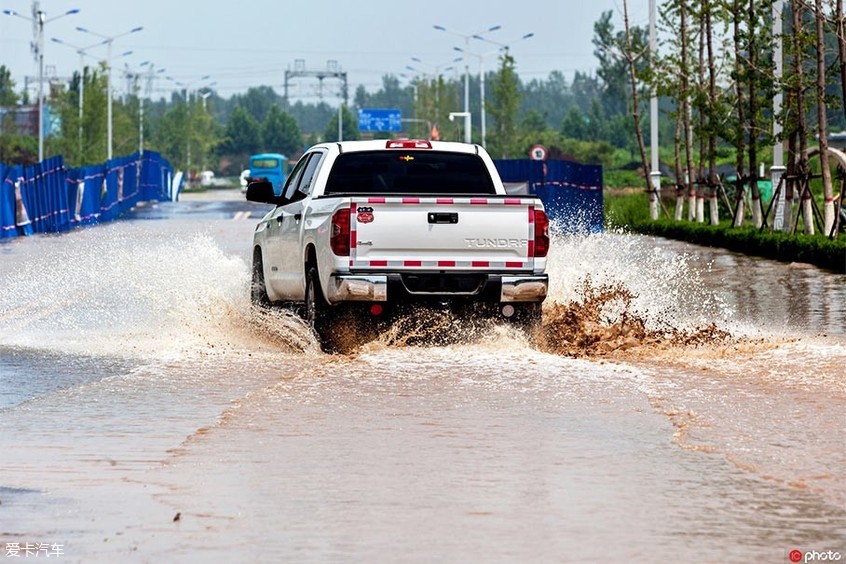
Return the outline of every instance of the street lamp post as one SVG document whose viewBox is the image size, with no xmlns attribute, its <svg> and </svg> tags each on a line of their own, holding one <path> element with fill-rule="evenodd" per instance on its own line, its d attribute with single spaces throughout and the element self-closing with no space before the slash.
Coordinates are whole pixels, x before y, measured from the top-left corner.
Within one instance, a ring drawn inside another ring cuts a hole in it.
<svg viewBox="0 0 846 564">
<path fill-rule="evenodd" d="M 471 135 L 470 131 L 471 125 L 471 112 L 450 112 L 449 117 L 450 121 L 454 121 L 455 117 L 460 117 L 464 118 L 464 142 L 470 145 L 471 141 Z"/>
<path fill-rule="evenodd" d="M 87 51 L 104 43 L 101 42 L 82 48 L 73 45 L 54 37 L 51 41 L 74 49 L 80 58 L 80 75 L 78 113 L 78 149 L 80 161 L 82 158 L 82 146 L 84 107 L 85 73 L 84 57 L 88 54 Z"/>
<path fill-rule="evenodd" d="M 417 123 L 417 111 L 419 91 L 419 74 L 415 74 L 414 76 L 408 75 L 404 73 L 399 73 L 399 76 L 408 80 L 410 85 L 414 87 L 413 96 L 413 109 L 415 117 L 413 123 Z M 406 66 L 406 69 L 411 71 L 417 73 L 417 70 L 410 66 Z M 420 123 L 421 123 L 425 120 L 421 120 Z"/>
<path fill-rule="evenodd" d="M 152 87 L 152 82 L 155 75 L 156 74 L 165 72 L 165 69 L 159 69 L 154 71 L 154 65 L 149 61 L 144 61 L 139 64 L 140 67 L 147 67 L 147 80 L 146 87 L 142 93 L 139 86 L 139 158 L 143 158 L 144 144 L 144 102 L 145 96 L 150 96 Z"/>
<path fill-rule="evenodd" d="M 455 35 L 464 38 L 465 42 L 465 46 L 464 51 L 469 51 L 469 42 L 471 38 L 478 38 L 482 37 L 482 34 L 496 31 L 502 28 L 500 25 L 496 25 L 475 33 L 468 34 L 464 34 L 456 32 L 439 25 L 433 25 L 434 29 Z M 469 62 L 465 64 L 464 99 L 464 113 L 469 114 Z"/>
<path fill-rule="evenodd" d="M 44 25 L 61 17 L 78 13 L 80 9 L 72 9 L 52 18 L 46 18 L 46 12 L 39 9 L 39 3 L 34 1 L 33 8 L 33 17 L 27 17 L 13 10 L 3 10 L 4 14 L 11 16 L 19 17 L 33 23 L 36 31 L 36 58 L 39 67 L 38 82 L 38 128 L 39 162 L 44 161 L 44 127 L 43 108 L 44 56 Z"/>
<path fill-rule="evenodd" d="M 111 63 L 112 47 L 114 40 L 127 35 L 141 31 L 144 27 L 137 27 L 116 36 L 108 36 L 97 33 L 81 27 L 75 28 L 81 32 L 90 34 L 103 39 L 108 48 L 106 65 L 107 77 L 107 159 L 111 160 L 113 156 L 113 137 L 112 98 Z"/>
<path fill-rule="evenodd" d="M 509 43 L 499 43 L 478 35 L 473 37 L 478 40 L 497 45 L 497 49 L 483 54 L 479 54 L 467 52 L 467 54 L 475 56 L 479 59 L 480 79 L 481 121 L 481 143 L 483 147 L 486 146 L 486 97 L 485 82 L 484 59 L 489 56 L 498 52 L 503 51 L 508 52 L 510 48 Z M 525 34 L 511 42 L 529 39 L 534 36 L 533 32 Z M 460 51 L 458 47 L 453 48 Z"/>
</svg>

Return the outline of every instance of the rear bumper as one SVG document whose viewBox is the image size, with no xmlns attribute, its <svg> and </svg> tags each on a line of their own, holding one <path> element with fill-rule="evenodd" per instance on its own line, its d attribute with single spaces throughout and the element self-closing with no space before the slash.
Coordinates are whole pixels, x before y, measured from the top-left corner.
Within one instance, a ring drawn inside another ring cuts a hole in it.
<svg viewBox="0 0 846 564">
<path fill-rule="evenodd" d="M 331 275 L 326 298 L 331 303 L 350 301 L 379 302 L 387 302 L 387 290 L 388 284 L 386 275 Z"/>
<path fill-rule="evenodd" d="M 419 292 L 411 291 L 404 282 L 401 274 L 375 274 L 361 275 L 331 275 L 326 295 L 328 302 L 333 303 L 354 301 L 361 302 L 400 302 L 456 300 L 471 302 L 501 303 L 528 302 L 540 303 L 546 298 L 548 291 L 548 278 L 547 274 L 535 275 L 514 275 L 492 274 L 486 276 L 485 282 L 472 292 Z"/>
</svg>

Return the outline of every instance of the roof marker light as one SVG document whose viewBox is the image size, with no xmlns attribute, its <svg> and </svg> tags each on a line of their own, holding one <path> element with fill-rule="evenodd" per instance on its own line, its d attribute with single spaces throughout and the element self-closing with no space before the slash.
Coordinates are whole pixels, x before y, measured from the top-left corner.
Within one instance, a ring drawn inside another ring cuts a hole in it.
<svg viewBox="0 0 846 564">
<path fill-rule="evenodd" d="M 386 149 L 393 149 L 397 148 L 402 149 L 432 149 L 431 141 L 426 140 L 389 140 L 386 144 Z"/>
</svg>

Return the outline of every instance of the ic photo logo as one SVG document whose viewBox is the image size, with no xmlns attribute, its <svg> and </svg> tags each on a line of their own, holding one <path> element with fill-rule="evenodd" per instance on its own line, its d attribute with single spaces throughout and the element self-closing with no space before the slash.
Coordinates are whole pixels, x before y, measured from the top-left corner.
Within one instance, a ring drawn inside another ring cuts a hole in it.
<svg viewBox="0 0 846 564">
<path fill-rule="evenodd" d="M 816 550 L 804 551 L 794 549 L 789 552 L 788 557 L 789 561 L 795 563 L 802 562 L 806 563 L 811 562 L 837 562 L 841 560 L 841 556 L 840 552 L 832 551 L 817 552 Z"/>
</svg>

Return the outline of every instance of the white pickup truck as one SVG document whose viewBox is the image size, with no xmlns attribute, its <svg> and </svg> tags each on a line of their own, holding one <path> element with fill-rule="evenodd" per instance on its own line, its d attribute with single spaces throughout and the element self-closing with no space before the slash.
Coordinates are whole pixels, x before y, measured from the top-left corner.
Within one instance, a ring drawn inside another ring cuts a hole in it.
<svg viewBox="0 0 846 564">
<path fill-rule="evenodd" d="M 280 196 L 274 196 L 271 184 L 258 182 L 248 185 L 247 200 L 275 205 L 260 221 L 254 233 L 251 300 L 260 305 L 282 304 L 299 306 L 325 346 L 328 325 L 338 312 L 352 310 L 356 319 L 385 319 L 412 304 L 508 319 L 528 326 L 540 321 L 541 305 L 547 294 L 546 256 L 549 248 L 548 219 L 541 201 L 535 196 L 507 195 L 491 158 L 480 145 L 412 140 L 328 142 L 311 147 L 295 165 Z"/>
</svg>

